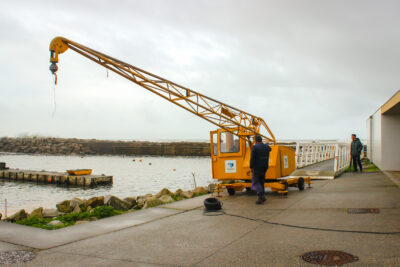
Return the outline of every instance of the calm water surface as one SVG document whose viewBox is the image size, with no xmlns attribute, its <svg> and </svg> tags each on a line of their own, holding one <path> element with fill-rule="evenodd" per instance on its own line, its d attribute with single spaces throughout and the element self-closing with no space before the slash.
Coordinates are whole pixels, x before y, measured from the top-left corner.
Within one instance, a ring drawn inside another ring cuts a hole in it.
<svg viewBox="0 0 400 267">
<path fill-rule="evenodd" d="M 110 186 L 99 186 L 94 188 L 66 187 L 51 185 L 45 185 L 28 182 L 17 182 L 0 180 L 0 212 L 4 214 L 4 199 L 7 199 L 8 207 L 7 211 L 8 215 L 22 208 L 29 211 L 40 206 L 54 209 L 57 202 L 75 197 L 84 198 L 103 195 L 115 195 L 121 198 L 129 196 L 135 196 L 150 193 L 156 193 L 165 187 L 174 190 L 180 188 L 184 190 L 193 189 L 194 185 L 192 174 L 194 171 L 197 184 L 205 186 L 212 182 L 211 161 L 209 157 L 133 157 L 111 156 L 89 156 L 82 158 L 78 156 L 56 156 L 13 154 L 0 153 L 0 162 L 6 162 L 8 167 L 13 168 L 36 170 L 59 171 L 64 172 L 68 169 L 75 169 L 86 168 L 93 169 L 93 174 L 105 174 L 114 176 L 114 183 Z"/>
</svg>

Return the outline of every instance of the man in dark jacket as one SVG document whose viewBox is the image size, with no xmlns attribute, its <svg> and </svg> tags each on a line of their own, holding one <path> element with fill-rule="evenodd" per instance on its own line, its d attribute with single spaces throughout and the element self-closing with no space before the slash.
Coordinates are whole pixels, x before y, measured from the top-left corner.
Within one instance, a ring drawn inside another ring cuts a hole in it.
<svg viewBox="0 0 400 267">
<path fill-rule="evenodd" d="M 255 204 L 261 204 L 266 201 L 265 196 L 265 191 L 264 187 L 265 179 L 265 175 L 268 168 L 269 160 L 269 154 L 271 150 L 268 144 L 263 144 L 261 136 L 255 136 L 256 143 L 253 147 L 251 151 L 250 168 L 252 172 L 252 184 L 251 188 L 257 192 L 258 198 Z"/>
<path fill-rule="evenodd" d="M 361 173 L 362 171 L 361 157 L 360 156 L 363 149 L 363 146 L 359 138 L 357 138 L 355 134 L 352 134 L 351 136 L 352 140 L 350 150 L 350 152 L 352 159 L 354 170 L 354 172 L 357 172 L 357 165 L 359 166 Z"/>
</svg>

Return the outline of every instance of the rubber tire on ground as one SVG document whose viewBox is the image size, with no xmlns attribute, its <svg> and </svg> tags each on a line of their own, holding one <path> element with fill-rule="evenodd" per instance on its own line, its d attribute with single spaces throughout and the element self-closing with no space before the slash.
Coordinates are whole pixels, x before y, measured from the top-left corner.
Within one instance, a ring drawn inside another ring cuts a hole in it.
<svg viewBox="0 0 400 267">
<path fill-rule="evenodd" d="M 233 195 L 235 195 L 235 189 L 233 188 L 227 188 L 228 194 L 232 196 Z"/>
<path fill-rule="evenodd" d="M 300 191 L 303 191 L 305 187 L 305 182 L 303 178 L 301 176 L 298 180 L 297 186 Z"/>
<path fill-rule="evenodd" d="M 284 185 L 285 185 L 284 191 L 288 191 L 288 183 L 286 182 L 281 183 Z M 282 194 L 285 196 L 286 196 L 289 194 L 287 193 Z"/>
<path fill-rule="evenodd" d="M 208 198 L 204 200 L 204 205 L 206 210 L 209 211 L 214 211 L 221 210 L 222 206 L 220 201 L 218 199 L 214 198 Z"/>
</svg>

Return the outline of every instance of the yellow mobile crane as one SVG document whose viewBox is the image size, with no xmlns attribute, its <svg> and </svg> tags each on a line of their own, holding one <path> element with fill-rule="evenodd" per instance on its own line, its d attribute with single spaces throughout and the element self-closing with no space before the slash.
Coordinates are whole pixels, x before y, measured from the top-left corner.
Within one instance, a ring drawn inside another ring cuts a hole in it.
<svg viewBox="0 0 400 267">
<path fill-rule="evenodd" d="M 276 144 L 276 140 L 273 134 L 263 119 L 204 95 L 193 90 L 182 86 L 124 62 L 62 37 L 55 37 L 50 44 L 50 70 L 55 76 L 58 69 L 59 55 L 70 49 L 137 84 L 153 93 L 219 127 L 216 131 L 210 131 L 210 143 L 213 178 L 221 182 L 217 186 L 217 190 L 227 188 L 229 194 L 233 195 L 236 191 L 240 191 L 251 186 L 251 172 L 249 164 L 251 151 L 254 141 L 250 138 L 260 134 L 265 141 L 271 144 L 271 150 L 265 186 L 271 188 L 275 193 L 288 194 L 288 186 L 293 186 L 303 190 L 305 183 L 311 184 L 310 178 L 292 178 L 288 177 L 295 169 L 295 153 L 292 148 Z M 262 134 L 260 130 L 266 130 L 267 134 Z"/>
</svg>

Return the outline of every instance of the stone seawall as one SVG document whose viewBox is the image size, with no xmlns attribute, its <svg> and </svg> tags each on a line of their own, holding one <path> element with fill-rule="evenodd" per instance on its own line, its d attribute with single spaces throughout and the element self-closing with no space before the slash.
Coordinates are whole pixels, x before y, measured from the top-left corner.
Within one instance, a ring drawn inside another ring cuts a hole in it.
<svg viewBox="0 0 400 267">
<path fill-rule="evenodd" d="M 210 147 L 209 143 L 197 142 L 155 142 L 133 141 L 114 141 L 90 139 L 75 139 L 53 138 L 10 138 L 4 137 L 0 139 L 0 152 L 7 152 L 33 154 L 71 155 L 142 155 L 165 156 L 210 156 Z"/>
</svg>

